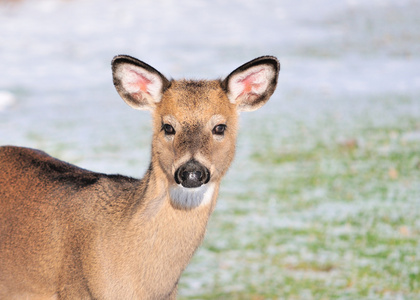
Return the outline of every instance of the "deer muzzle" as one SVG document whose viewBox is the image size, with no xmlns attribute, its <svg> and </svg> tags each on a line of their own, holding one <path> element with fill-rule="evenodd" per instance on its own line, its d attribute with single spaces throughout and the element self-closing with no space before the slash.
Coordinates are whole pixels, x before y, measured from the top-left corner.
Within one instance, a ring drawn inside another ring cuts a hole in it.
<svg viewBox="0 0 420 300">
<path fill-rule="evenodd" d="M 190 160 L 178 168 L 175 173 L 174 178 L 177 184 L 181 184 L 184 188 L 195 188 L 199 187 L 204 184 L 208 183 L 210 179 L 210 173 L 208 169 L 200 163 L 195 160 Z"/>
</svg>

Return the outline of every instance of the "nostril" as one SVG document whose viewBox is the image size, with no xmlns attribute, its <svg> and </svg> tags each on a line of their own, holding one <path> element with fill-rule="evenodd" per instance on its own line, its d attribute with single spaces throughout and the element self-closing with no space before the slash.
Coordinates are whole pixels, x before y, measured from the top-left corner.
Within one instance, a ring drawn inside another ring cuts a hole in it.
<svg viewBox="0 0 420 300">
<path fill-rule="evenodd" d="M 183 173 L 182 171 L 181 177 L 182 182 L 183 181 L 188 179 L 188 174 L 190 173 L 185 171 Z"/>
<path fill-rule="evenodd" d="M 210 179 L 210 173 L 208 169 L 206 168 L 204 168 L 204 179 L 202 175 L 202 179 L 200 180 L 202 180 L 204 184 L 208 183 Z"/>
<path fill-rule="evenodd" d="M 178 184 L 182 184 L 180 183 L 184 180 L 183 178 L 183 174 L 186 172 L 182 172 L 180 169 L 182 168 L 180 168 L 176 170 L 174 178 L 176 183 Z"/>
</svg>

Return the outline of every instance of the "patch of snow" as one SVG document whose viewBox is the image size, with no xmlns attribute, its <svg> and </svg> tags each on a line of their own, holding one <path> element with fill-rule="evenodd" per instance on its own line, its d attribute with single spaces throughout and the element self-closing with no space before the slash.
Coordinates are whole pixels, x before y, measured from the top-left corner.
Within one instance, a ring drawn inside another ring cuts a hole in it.
<svg viewBox="0 0 420 300">
<path fill-rule="evenodd" d="M 403 133 L 402 139 L 403 141 L 410 142 L 419 142 L 420 140 L 420 131 L 411 131 L 413 132 L 408 132 L 404 134 Z"/>
<path fill-rule="evenodd" d="M 16 97 L 11 92 L 0 90 L 0 112 L 13 105 L 16 101 Z"/>
</svg>

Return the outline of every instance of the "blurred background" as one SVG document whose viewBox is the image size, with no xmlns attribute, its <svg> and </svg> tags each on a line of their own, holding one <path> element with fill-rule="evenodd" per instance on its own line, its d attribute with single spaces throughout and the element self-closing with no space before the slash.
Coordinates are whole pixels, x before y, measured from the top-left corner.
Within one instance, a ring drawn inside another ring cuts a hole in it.
<svg viewBox="0 0 420 300">
<path fill-rule="evenodd" d="M 273 0 L 214 1 L 126 0 L 115 1 L 83 0 L 1 0 L 0 5 L 0 145 L 11 144 L 41 149 L 56 157 L 95 171 L 142 177 L 149 162 L 151 130 L 149 113 L 132 110 L 120 99 L 112 84 L 110 61 L 116 54 L 128 54 L 143 60 L 170 78 L 222 78 L 242 64 L 261 55 L 276 55 L 281 65 L 278 88 L 267 105 L 257 112 L 242 114 L 236 159 L 222 186 L 217 208 L 211 219 L 206 239 L 180 281 L 179 299 L 419 299 L 420 288 L 420 0 L 313 0 L 309 1 Z"/>
</svg>

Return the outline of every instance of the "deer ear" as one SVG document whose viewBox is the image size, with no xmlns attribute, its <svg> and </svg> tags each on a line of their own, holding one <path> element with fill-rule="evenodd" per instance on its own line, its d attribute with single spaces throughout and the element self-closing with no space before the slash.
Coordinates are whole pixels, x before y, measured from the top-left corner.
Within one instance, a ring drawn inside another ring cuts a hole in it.
<svg viewBox="0 0 420 300">
<path fill-rule="evenodd" d="M 273 93 L 276 87 L 280 65 L 277 59 L 272 56 L 264 56 L 255 59 L 241 66 L 235 70 L 222 82 L 222 86 L 227 94 L 230 102 L 236 104 L 238 111 L 252 111 L 259 108 L 265 104 Z"/>
<path fill-rule="evenodd" d="M 161 100 L 163 92 L 170 86 L 170 82 L 159 72 L 147 64 L 132 57 L 124 55 L 118 55 L 112 61 L 113 81 L 117 91 L 124 101 L 133 108 L 143 110 L 153 110 L 158 102 Z"/>
</svg>

